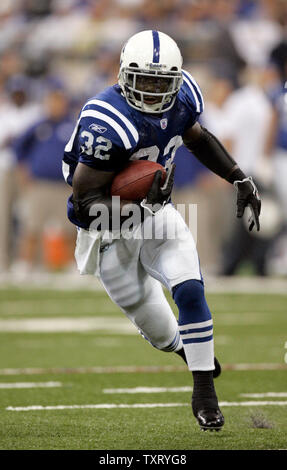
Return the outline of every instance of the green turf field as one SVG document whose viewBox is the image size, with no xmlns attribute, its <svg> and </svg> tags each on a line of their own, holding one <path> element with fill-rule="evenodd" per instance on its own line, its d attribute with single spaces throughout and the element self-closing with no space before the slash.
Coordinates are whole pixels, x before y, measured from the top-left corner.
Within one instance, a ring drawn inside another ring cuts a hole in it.
<svg viewBox="0 0 287 470">
<path fill-rule="evenodd" d="M 206 296 L 214 316 L 215 351 L 224 368 L 222 376 L 216 380 L 216 388 L 227 423 L 220 433 L 205 433 L 200 431 L 189 406 L 191 396 L 192 378 L 181 359 L 174 354 L 156 351 L 136 332 L 116 306 L 102 292 L 7 289 L 0 292 L 0 449 L 158 449 L 165 450 L 230 449 L 287 449 L 287 295 L 211 294 Z M 134 389 L 146 386 L 145 390 Z"/>
</svg>

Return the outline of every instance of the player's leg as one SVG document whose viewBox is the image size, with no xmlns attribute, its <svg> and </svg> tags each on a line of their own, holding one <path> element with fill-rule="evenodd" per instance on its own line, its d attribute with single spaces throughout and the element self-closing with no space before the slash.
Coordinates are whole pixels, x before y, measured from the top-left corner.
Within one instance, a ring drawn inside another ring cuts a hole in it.
<svg viewBox="0 0 287 470">
<path fill-rule="evenodd" d="M 102 252 L 100 264 L 101 280 L 109 296 L 122 310 L 138 329 L 144 338 L 153 346 L 161 351 L 170 352 L 175 352 L 187 363 L 186 355 L 180 335 L 177 322 L 169 304 L 164 294 L 161 283 L 148 275 L 139 262 L 138 247 L 133 241 L 125 242 L 121 240 L 109 246 Z M 214 358 L 215 369 L 212 376 L 217 377 L 221 372 L 221 368 L 219 362 Z"/>
<path fill-rule="evenodd" d="M 193 372 L 194 386 L 192 400 L 192 409 L 202 428 L 219 429 L 223 426 L 223 417 L 218 407 L 218 402 L 213 382 L 214 358 L 213 323 L 211 313 L 206 302 L 203 283 L 195 244 L 192 236 L 181 216 L 171 205 L 167 205 L 164 210 L 157 213 L 153 219 L 146 219 L 145 225 L 153 223 L 155 232 L 153 239 L 145 239 L 141 248 L 140 259 L 145 269 L 149 274 L 162 282 L 170 291 L 179 310 L 179 328 L 189 369 Z M 147 226 L 146 232 L 150 232 Z"/>
<path fill-rule="evenodd" d="M 195 279 L 190 279 L 174 286 L 172 292 L 174 300 L 179 310 L 179 327 L 181 336 L 189 367 L 193 374 L 194 386 L 192 397 L 192 409 L 202 429 L 220 429 L 224 423 L 223 417 L 218 406 L 218 401 L 213 380 L 215 373 L 211 370 L 211 365 L 215 364 L 215 370 L 221 367 L 214 356 L 213 323 L 210 311 L 205 298 L 203 282 Z"/>
<path fill-rule="evenodd" d="M 161 284 L 147 274 L 139 261 L 140 242 L 137 240 L 126 240 L 120 239 L 105 247 L 101 252 L 100 261 L 100 279 L 109 296 L 122 310 L 137 328 L 144 338 L 148 340 L 152 346 L 163 351 L 172 352 L 183 351 L 182 342 L 180 338 L 177 321 L 164 295 Z"/>
<path fill-rule="evenodd" d="M 146 223 L 158 219 L 156 226 L 160 228 L 153 239 L 144 239 L 140 254 L 142 264 L 147 272 L 167 287 L 172 294 L 179 309 L 179 324 L 185 347 L 189 369 L 214 370 L 212 326 L 211 314 L 205 301 L 203 284 L 196 247 L 192 236 L 178 212 L 169 204 L 164 210 L 157 213 L 154 219 L 149 219 Z M 194 324 L 194 328 L 205 328 L 205 331 L 195 331 L 192 338 L 185 338 L 186 325 Z M 168 231 L 167 225 L 176 225 L 176 232 Z M 191 341 L 199 337 L 202 341 Z M 161 227 L 165 228 L 160 234 Z"/>
</svg>

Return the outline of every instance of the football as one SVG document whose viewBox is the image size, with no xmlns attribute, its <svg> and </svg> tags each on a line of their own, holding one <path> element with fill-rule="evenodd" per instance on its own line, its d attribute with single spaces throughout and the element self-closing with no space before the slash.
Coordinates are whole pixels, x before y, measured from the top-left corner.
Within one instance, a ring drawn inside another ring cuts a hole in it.
<svg viewBox="0 0 287 470">
<path fill-rule="evenodd" d="M 155 173 L 160 169 L 162 173 L 162 183 L 163 185 L 166 177 L 166 172 L 163 166 L 158 163 L 147 160 L 136 160 L 130 162 L 124 169 L 115 176 L 111 186 L 111 196 L 119 196 L 123 199 L 128 200 L 141 200 L 145 198 L 152 184 Z"/>
</svg>

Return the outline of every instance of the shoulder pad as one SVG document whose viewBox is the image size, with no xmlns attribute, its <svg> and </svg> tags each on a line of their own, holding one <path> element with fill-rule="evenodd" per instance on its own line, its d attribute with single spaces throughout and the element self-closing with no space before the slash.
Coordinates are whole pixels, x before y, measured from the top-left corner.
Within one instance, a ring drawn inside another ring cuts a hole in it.
<svg viewBox="0 0 287 470">
<path fill-rule="evenodd" d="M 185 97 L 185 102 L 191 107 L 193 112 L 200 114 L 204 111 L 204 102 L 202 94 L 199 86 L 191 74 L 186 71 L 182 70 L 183 83 L 181 89 L 181 91 Z"/>
<path fill-rule="evenodd" d="M 105 101 L 95 98 L 93 98 L 86 103 L 81 113 L 80 120 L 80 124 L 82 128 L 89 130 L 97 134 L 106 136 L 119 147 L 121 147 L 127 150 L 134 148 L 137 144 L 139 139 L 138 131 L 132 122 L 124 114 L 111 104 Z"/>
</svg>

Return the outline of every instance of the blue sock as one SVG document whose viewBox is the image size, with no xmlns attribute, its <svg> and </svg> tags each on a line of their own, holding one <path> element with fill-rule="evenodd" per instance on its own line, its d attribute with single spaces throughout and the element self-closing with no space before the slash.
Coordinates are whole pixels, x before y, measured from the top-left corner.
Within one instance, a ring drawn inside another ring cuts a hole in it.
<svg viewBox="0 0 287 470">
<path fill-rule="evenodd" d="M 173 292 L 173 298 L 179 310 L 179 329 L 189 369 L 193 371 L 197 370 L 201 371 L 214 369 L 214 354 L 213 331 L 213 324 L 211 314 L 205 298 L 204 287 L 202 281 L 196 280 L 187 280 L 174 287 Z"/>
</svg>

